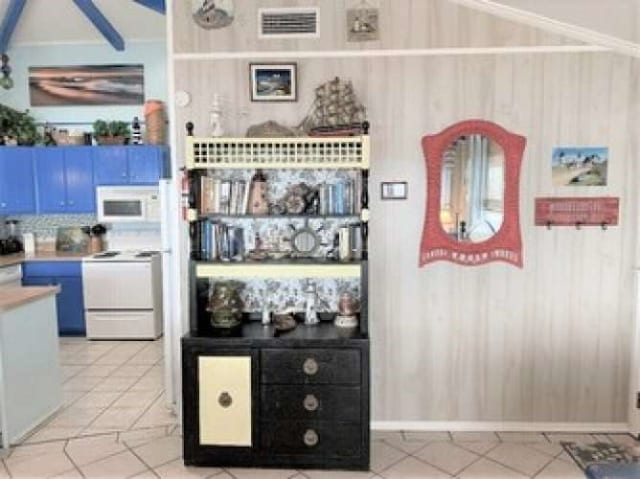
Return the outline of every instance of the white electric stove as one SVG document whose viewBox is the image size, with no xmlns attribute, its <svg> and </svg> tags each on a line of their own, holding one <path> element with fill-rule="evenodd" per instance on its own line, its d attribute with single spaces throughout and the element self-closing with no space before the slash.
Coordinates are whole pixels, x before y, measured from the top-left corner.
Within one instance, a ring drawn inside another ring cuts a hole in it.
<svg viewBox="0 0 640 479">
<path fill-rule="evenodd" d="M 156 339 L 162 334 L 162 319 L 163 315 L 161 255 L 155 251 L 141 251 L 108 251 L 84 258 L 82 262 L 86 328 L 88 339 Z"/>
</svg>

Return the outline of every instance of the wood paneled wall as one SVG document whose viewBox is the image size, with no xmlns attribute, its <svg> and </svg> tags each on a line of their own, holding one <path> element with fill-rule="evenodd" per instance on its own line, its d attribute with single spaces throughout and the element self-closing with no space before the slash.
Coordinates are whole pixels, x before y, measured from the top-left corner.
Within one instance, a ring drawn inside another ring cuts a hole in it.
<svg viewBox="0 0 640 479">
<path fill-rule="evenodd" d="M 302 119 L 311 103 L 314 86 L 336 75 L 351 79 L 367 108 L 372 125 L 371 320 L 373 347 L 373 419 L 381 421 L 507 421 L 626 422 L 633 303 L 633 271 L 638 255 L 638 138 L 640 66 L 637 61 L 610 54 L 532 54 L 487 56 L 308 60 L 299 61 L 299 102 L 267 105 L 249 102 L 248 62 L 239 60 L 176 62 L 176 89 L 190 92 L 194 101 L 176 112 L 179 131 L 188 119 L 196 123 L 196 134 L 207 134 L 208 107 L 215 92 L 223 96 L 228 134 L 243 135 L 249 125 L 272 119 L 292 126 Z M 418 250 L 426 199 L 425 169 L 419 142 L 422 136 L 468 118 L 488 119 L 528 138 L 520 184 L 524 269 L 501 264 L 467 267 L 441 262 L 418 269 Z M 621 225 L 607 230 L 533 227 L 534 197 L 551 195 L 608 195 L 621 197 Z M 559 145 L 603 145 L 611 148 L 608 187 L 557 188 L 551 182 L 551 149 Z M 381 202 L 378 183 L 391 180 L 409 181 L 409 199 L 402 202 Z M 182 38 L 182 48 L 198 50 L 203 36 L 197 33 L 189 42 Z M 428 2 L 413 1 L 410 6 L 418 11 Z M 179 17 L 175 27 L 184 34 Z"/>
<path fill-rule="evenodd" d="M 361 2 L 354 0 L 243 0 L 234 2 L 236 10 L 234 27 L 218 30 L 204 30 L 197 27 L 191 19 L 191 2 L 176 0 L 174 9 L 175 19 L 175 51 L 179 53 L 245 51 L 337 50 L 346 49 L 381 49 L 510 46 L 550 45 L 578 44 L 578 42 L 497 18 L 491 15 L 464 8 L 444 0 L 371 0 L 368 4 L 380 6 L 381 41 L 360 43 L 347 42 L 345 9 L 357 6 Z M 258 27 L 257 8 L 278 7 L 320 6 L 320 38 L 299 40 L 258 40 Z"/>
</svg>

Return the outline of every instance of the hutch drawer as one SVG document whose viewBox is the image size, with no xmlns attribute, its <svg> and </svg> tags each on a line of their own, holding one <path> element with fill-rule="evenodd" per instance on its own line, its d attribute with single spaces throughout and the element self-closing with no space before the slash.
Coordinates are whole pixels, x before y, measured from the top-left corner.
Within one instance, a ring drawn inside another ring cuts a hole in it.
<svg viewBox="0 0 640 479">
<path fill-rule="evenodd" d="M 261 383 L 270 384 L 351 384 L 356 385 L 361 382 L 361 361 L 359 349 L 306 349 L 302 350 L 290 349 L 264 349 L 261 353 L 262 368 L 261 373 Z"/>
<path fill-rule="evenodd" d="M 361 420 L 361 388 L 352 386 L 261 386 L 261 416 L 276 419 L 306 419 L 352 421 L 357 422 Z"/>
<path fill-rule="evenodd" d="M 356 457 L 361 455 L 362 432 L 360 424 L 342 423 L 323 421 L 274 421 L 261 424 L 260 444 L 263 449 L 271 451 L 275 454 L 326 456 L 333 457 Z"/>
</svg>

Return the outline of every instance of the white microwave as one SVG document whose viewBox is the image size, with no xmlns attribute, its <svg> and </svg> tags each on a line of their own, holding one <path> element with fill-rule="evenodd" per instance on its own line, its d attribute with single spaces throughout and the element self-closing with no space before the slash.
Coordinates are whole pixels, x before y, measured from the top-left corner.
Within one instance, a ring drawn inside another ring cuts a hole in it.
<svg viewBox="0 0 640 479">
<path fill-rule="evenodd" d="M 110 223 L 125 222 L 160 222 L 160 199 L 159 188 L 156 186 L 98 186 L 96 189 L 96 201 L 98 221 Z"/>
</svg>

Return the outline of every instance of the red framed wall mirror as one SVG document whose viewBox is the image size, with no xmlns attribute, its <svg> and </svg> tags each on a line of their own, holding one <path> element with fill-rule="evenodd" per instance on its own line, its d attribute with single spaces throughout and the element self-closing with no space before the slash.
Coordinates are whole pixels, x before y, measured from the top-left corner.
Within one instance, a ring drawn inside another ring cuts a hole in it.
<svg viewBox="0 0 640 479">
<path fill-rule="evenodd" d="M 521 163 L 526 141 L 524 137 L 510 132 L 492 122 L 481 120 L 467 120 L 455 124 L 436 134 L 423 137 L 422 142 L 427 174 L 427 190 L 426 211 L 420 250 L 419 266 L 441 260 L 450 261 L 463 265 L 478 265 L 500 260 L 518 267 L 523 265 L 521 237 L 519 219 L 519 178 Z"/>
</svg>

